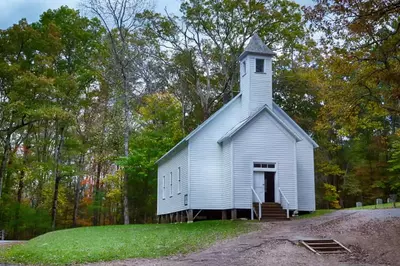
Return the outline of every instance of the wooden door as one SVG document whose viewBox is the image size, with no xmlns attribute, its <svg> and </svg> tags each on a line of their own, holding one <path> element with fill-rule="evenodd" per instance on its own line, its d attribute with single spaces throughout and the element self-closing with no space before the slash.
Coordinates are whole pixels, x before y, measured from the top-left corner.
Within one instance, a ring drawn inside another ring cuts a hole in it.
<svg viewBox="0 0 400 266">
<path fill-rule="evenodd" d="M 265 183 L 265 202 L 275 202 L 275 172 L 266 172 L 264 173 Z"/>
<path fill-rule="evenodd" d="M 265 201 L 264 197 L 265 193 L 264 176 L 263 172 L 253 172 L 254 180 L 254 189 L 259 198 L 260 198 L 261 202 L 263 202 Z M 253 202 L 259 202 L 256 196 L 252 193 L 253 195 Z"/>
</svg>

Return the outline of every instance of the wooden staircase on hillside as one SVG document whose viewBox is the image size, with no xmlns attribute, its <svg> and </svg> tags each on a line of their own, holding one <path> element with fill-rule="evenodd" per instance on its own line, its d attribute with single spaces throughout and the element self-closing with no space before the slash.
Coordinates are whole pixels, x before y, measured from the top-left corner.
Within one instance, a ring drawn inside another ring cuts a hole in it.
<svg viewBox="0 0 400 266">
<path fill-rule="evenodd" d="M 272 202 L 266 202 L 261 204 L 261 221 L 281 221 L 290 220 L 290 218 L 287 218 L 287 213 L 285 212 L 287 211 L 282 208 L 281 204 Z M 257 203 L 253 203 L 253 205 L 257 219 L 259 216 L 259 204 Z"/>
</svg>

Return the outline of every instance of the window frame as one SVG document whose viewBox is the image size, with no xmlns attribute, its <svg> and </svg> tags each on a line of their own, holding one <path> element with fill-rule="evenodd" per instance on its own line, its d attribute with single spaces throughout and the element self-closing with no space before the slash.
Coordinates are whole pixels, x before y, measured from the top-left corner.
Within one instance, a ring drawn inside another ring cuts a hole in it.
<svg viewBox="0 0 400 266">
<path fill-rule="evenodd" d="M 259 58 L 255 58 L 255 73 L 259 73 L 261 74 L 265 73 L 265 59 Z M 257 71 L 257 62 L 262 62 L 262 71 Z"/>
<path fill-rule="evenodd" d="M 162 196 L 163 200 L 165 200 L 165 195 L 166 185 L 165 174 L 163 177 L 163 181 Z"/>
<path fill-rule="evenodd" d="M 172 178 L 173 180 L 173 175 L 171 171 L 170 173 L 170 193 L 169 197 L 171 198 L 173 195 L 173 183 Z"/>
<path fill-rule="evenodd" d="M 246 60 L 243 60 L 242 63 L 242 67 L 243 71 L 241 72 L 243 72 L 242 76 L 245 76 L 247 72 L 246 65 Z"/>
<path fill-rule="evenodd" d="M 256 161 L 258 162 L 253 162 L 253 168 L 260 169 L 276 169 L 276 162 L 262 162 Z"/>
<path fill-rule="evenodd" d="M 181 167 L 178 167 L 178 176 L 177 174 L 178 182 L 178 188 L 177 193 L 178 195 L 181 194 Z"/>
</svg>

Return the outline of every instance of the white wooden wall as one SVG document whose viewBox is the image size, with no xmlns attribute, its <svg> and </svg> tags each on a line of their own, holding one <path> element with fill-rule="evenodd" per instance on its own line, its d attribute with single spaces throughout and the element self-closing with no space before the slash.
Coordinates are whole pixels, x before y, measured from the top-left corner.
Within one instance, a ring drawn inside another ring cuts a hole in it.
<svg viewBox="0 0 400 266">
<path fill-rule="evenodd" d="M 250 208 L 252 201 L 251 187 L 253 182 L 253 161 L 270 162 L 275 162 L 277 165 L 278 185 L 290 202 L 290 209 L 297 209 L 297 201 L 296 148 L 295 139 L 267 113 L 263 111 L 233 137 L 233 148 L 234 156 L 233 160 L 234 192 L 234 208 Z"/>
<path fill-rule="evenodd" d="M 232 143 L 229 139 L 222 144 L 223 155 L 222 162 L 222 171 L 221 175 L 223 187 L 223 195 L 224 197 L 223 202 L 225 202 L 225 208 L 233 208 L 233 198 L 232 196 L 233 194 L 232 177 L 233 179 L 232 162 L 233 153 L 232 148 Z"/>
<path fill-rule="evenodd" d="M 315 183 L 314 160 L 314 148 L 311 142 L 306 139 L 305 132 L 299 128 L 291 118 L 281 109 L 274 105 L 274 112 L 284 121 L 288 124 L 292 126 L 293 129 L 298 135 L 303 136 L 303 140 L 296 143 L 297 165 L 297 174 L 298 196 L 298 210 L 303 211 L 313 211 L 316 209 L 315 202 Z"/>
<path fill-rule="evenodd" d="M 213 120 L 189 140 L 190 154 L 189 166 L 190 170 L 190 209 L 226 209 L 231 208 L 232 204 L 229 193 L 229 187 L 226 183 L 229 178 L 224 174 L 228 173 L 222 169 L 224 155 L 223 147 L 217 143 L 220 138 L 240 121 L 241 104 L 239 96 L 224 110 Z M 225 150 L 225 155 L 227 155 L 228 150 Z"/>
<path fill-rule="evenodd" d="M 243 110 L 242 114 L 247 117 L 255 112 L 264 105 L 269 105 L 272 109 L 272 58 L 264 56 L 255 56 L 251 55 L 244 58 L 241 63 L 241 90 L 243 97 Z M 255 73 L 255 65 L 256 59 L 264 59 L 264 65 L 265 73 Z M 244 59 L 246 62 L 246 72 L 244 75 L 243 63 Z"/>
<path fill-rule="evenodd" d="M 166 214 L 187 209 L 189 207 L 184 205 L 184 195 L 188 193 L 188 146 L 177 152 L 174 156 L 171 156 L 163 161 L 158 165 L 158 178 L 157 215 Z M 178 194 L 178 167 L 180 167 L 181 175 L 181 192 L 182 193 Z M 172 193 L 172 197 L 170 197 L 170 172 L 172 172 L 173 182 Z M 165 199 L 163 199 L 163 176 L 165 176 L 166 187 L 165 192 Z"/>
<path fill-rule="evenodd" d="M 297 157 L 297 170 L 298 178 L 297 182 L 298 188 L 298 211 L 313 211 L 316 209 L 315 202 L 315 189 L 314 166 L 314 148 L 310 143 L 305 140 L 296 143 Z"/>
</svg>

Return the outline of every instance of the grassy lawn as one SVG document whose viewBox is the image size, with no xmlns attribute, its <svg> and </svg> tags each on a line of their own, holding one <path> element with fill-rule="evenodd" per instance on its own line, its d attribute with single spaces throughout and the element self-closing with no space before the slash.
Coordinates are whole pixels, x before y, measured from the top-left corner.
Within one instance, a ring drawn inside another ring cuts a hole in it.
<svg viewBox="0 0 400 266">
<path fill-rule="evenodd" d="M 382 209 L 393 208 L 393 203 L 383 203 L 385 204 L 375 205 L 368 205 L 361 207 L 345 208 L 348 210 L 353 210 L 372 209 Z M 396 205 L 397 209 L 398 208 L 400 207 L 400 202 L 397 202 Z"/>
<path fill-rule="evenodd" d="M 88 227 L 56 231 L 37 237 L 22 245 L 17 245 L 6 248 L 0 248 L 0 262 L 35 264 L 47 265 L 52 264 L 65 264 L 106 261 L 130 258 L 151 258 L 189 252 L 206 247 L 219 240 L 235 236 L 253 230 L 257 226 L 241 221 L 206 221 L 187 224 L 159 224 L 141 225 Z"/>
<path fill-rule="evenodd" d="M 365 210 L 380 209 L 384 209 L 393 208 L 393 203 L 384 203 L 386 204 L 376 205 L 367 205 L 362 207 L 358 207 L 346 208 L 343 210 Z M 300 215 L 295 219 L 299 219 L 312 218 L 331 213 L 338 210 L 334 209 L 319 209 L 312 213 Z M 397 204 L 396 202 L 396 207 L 400 208 L 400 202 L 398 202 Z M 337 209 L 340 210 L 342 209 Z"/>
<path fill-rule="evenodd" d="M 153 258 L 178 254 L 183 254 L 207 247 L 219 240 L 236 236 L 256 229 L 258 227 L 252 223 L 241 221 L 222 221 L 207 221 L 188 224 L 187 223 L 177 224 L 124 225 L 92 227 L 86 227 L 57 231 L 45 234 L 31 240 L 25 244 L 20 245 L 0 247 L 0 262 L 47 265 L 51 264 L 56 265 L 71 264 L 114 260 L 132 258 Z M 331 213 L 337 210 L 329 209 L 320 209 L 312 213 L 299 216 L 295 219 L 312 218 Z M 346 210 L 356 210 L 381 208 L 392 208 L 391 204 L 373 205 L 364 206 L 359 208 L 349 208 Z M 399 207 L 400 203 L 396 203 Z"/>
<path fill-rule="evenodd" d="M 327 214 L 331 213 L 337 210 L 333 209 L 320 209 L 318 210 L 317 210 L 313 212 L 308 214 L 304 214 L 297 217 L 296 219 L 299 219 L 312 218 Z"/>
</svg>

